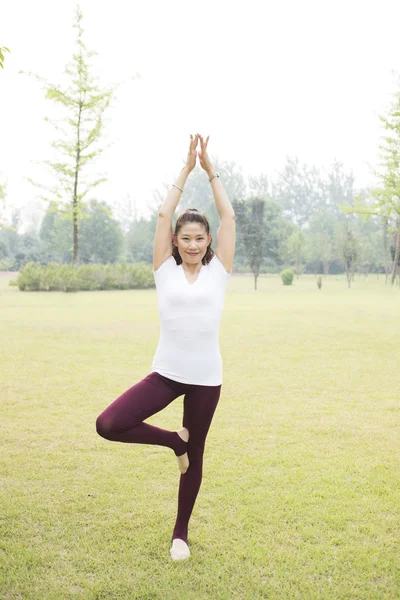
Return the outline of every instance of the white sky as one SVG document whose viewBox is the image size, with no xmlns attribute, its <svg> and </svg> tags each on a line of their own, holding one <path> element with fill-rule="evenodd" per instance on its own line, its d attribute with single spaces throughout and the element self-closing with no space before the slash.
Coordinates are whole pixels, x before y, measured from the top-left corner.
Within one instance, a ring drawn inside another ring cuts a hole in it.
<svg viewBox="0 0 400 600">
<path fill-rule="evenodd" d="M 391 70 L 400 70 L 398 46 L 399 0 L 287 0 L 235 2 L 231 0 L 155 0 L 102 2 L 93 0 L 81 0 L 86 47 L 99 53 L 93 64 L 100 76 L 100 85 L 127 80 L 137 72 L 142 77 L 123 84 L 108 115 L 107 139 L 114 142 L 98 164 L 98 171 L 107 173 L 109 182 L 97 189 L 96 196 L 112 205 L 130 194 L 144 215 L 154 189 L 174 180 L 184 163 L 190 131 L 210 135 L 209 152 L 223 160 L 234 160 L 246 175 L 264 173 L 273 178 L 284 163 L 285 155 L 298 155 L 302 161 L 328 167 L 335 157 L 343 161 L 348 170 L 353 169 L 358 186 L 372 182 L 367 164 L 375 164 L 381 131 L 378 115 L 385 111 L 396 84 Z M 42 117 L 51 114 L 52 105 L 35 79 L 18 74 L 19 70 L 36 72 L 53 83 L 62 82 L 64 69 L 74 50 L 75 32 L 73 28 L 76 0 L 14 0 L 1 6 L 0 45 L 10 47 L 0 79 L 0 181 L 7 183 L 7 205 L 36 207 L 37 190 L 26 181 L 27 176 L 46 181 L 45 169 L 34 162 L 51 158 L 50 142 L 56 135 Z"/>
</svg>

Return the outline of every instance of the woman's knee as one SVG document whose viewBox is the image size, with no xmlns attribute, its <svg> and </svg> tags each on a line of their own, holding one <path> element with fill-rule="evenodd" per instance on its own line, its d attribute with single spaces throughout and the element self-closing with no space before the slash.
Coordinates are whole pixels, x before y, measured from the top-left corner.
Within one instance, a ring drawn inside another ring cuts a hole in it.
<svg viewBox="0 0 400 600">
<path fill-rule="evenodd" d="M 113 425 L 111 419 L 107 417 L 103 412 L 102 414 L 101 414 L 97 417 L 96 424 L 96 430 L 98 434 L 102 437 L 107 439 L 108 435 L 113 432 Z"/>
</svg>

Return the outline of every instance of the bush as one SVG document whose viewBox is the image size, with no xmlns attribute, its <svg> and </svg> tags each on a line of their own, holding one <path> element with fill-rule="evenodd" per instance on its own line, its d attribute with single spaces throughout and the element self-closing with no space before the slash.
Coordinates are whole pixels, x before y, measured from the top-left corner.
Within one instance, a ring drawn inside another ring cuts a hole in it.
<svg viewBox="0 0 400 600">
<path fill-rule="evenodd" d="M 281 277 L 284 285 L 291 285 L 294 277 L 294 274 L 292 270 L 291 269 L 287 269 L 283 271 L 280 274 Z"/>
<path fill-rule="evenodd" d="M 17 279 L 9 285 L 17 285 L 21 291 L 58 291 L 73 292 L 81 290 L 91 291 L 96 290 L 131 289 L 147 289 L 155 286 L 151 265 L 147 263 L 141 263 L 129 265 L 125 263 L 119 263 L 103 265 L 84 265 L 78 266 L 70 264 L 60 265 L 56 262 L 52 262 L 45 266 L 41 266 L 33 262 L 29 262 L 26 266 L 21 269 Z"/>
</svg>

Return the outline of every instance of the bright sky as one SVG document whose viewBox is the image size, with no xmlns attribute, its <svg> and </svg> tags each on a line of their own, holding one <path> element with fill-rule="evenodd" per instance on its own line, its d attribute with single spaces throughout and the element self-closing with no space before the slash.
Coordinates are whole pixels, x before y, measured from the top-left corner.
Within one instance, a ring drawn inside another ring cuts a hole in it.
<svg viewBox="0 0 400 600">
<path fill-rule="evenodd" d="M 398 25 L 400 21 L 399 0 L 249 0 L 239 2 L 224 0 L 145 0 L 141 2 L 82 0 L 80 5 L 84 15 L 85 41 L 88 48 L 99 52 L 93 63 L 103 85 L 127 80 L 138 72 L 141 77 L 124 83 L 108 115 L 107 140 L 114 142 L 96 166 L 98 173 L 107 173 L 108 183 L 98 188 L 95 195 L 112 205 L 131 195 L 141 213 L 147 214 L 146 205 L 152 202 L 153 190 L 175 180 L 186 155 L 190 131 L 210 135 L 209 152 L 223 160 L 235 160 L 246 176 L 264 173 L 273 179 L 288 155 L 298 155 L 303 161 L 327 168 L 335 157 L 343 161 L 348 170 L 353 170 L 358 186 L 372 182 L 367 164 L 375 164 L 381 130 L 378 117 L 386 108 L 396 85 L 392 70 L 400 70 L 398 47 Z M 72 0 L 12 0 L 1 8 L 0 45 L 9 47 L 12 54 L 6 54 L 4 70 L 0 72 L 0 182 L 7 182 L 7 205 L 37 207 L 37 190 L 25 179 L 29 177 L 46 181 L 46 170 L 35 163 L 52 157 L 50 143 L 56 134 L 42 119 L 53 110 L 37 80 L 17 73 L 21 70 L 36 72 L 53 83 L 62 82 L 64 69 L 74 50 L 75 31 L 72 27 L 76 3 Z"/>
</svg>

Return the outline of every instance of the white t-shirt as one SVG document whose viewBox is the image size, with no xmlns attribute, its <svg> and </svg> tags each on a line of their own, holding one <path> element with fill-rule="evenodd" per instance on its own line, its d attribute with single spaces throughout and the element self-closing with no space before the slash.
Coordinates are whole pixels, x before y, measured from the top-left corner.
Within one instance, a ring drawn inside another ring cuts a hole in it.
<svg viewBox="0 0 400 600">
<path fill-rule="evenodd" d="M 212 386 L 222 385 L 222 360 L 219 347 L 219 325 L 224 302 L 226 286 L 231 274 L 227 272 L 215 253 L 210 262 L 202 266 L 197 279 L 193 284 L 188 283 L 182 264 L 178 265 L 172 255 L 153 273 L 156 284 L 160 322 L 160 338 L 152 365 L 152 370 L 172 380 L 189 384 Z"/>
</svg>

